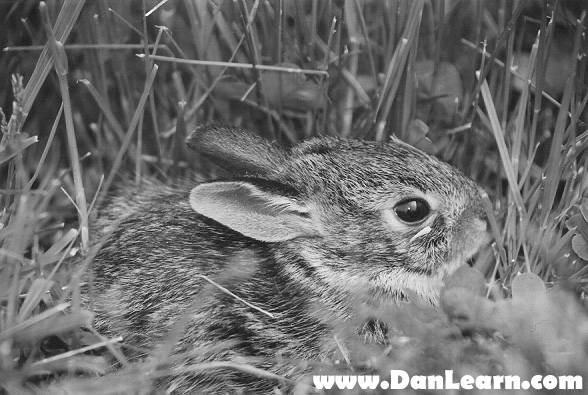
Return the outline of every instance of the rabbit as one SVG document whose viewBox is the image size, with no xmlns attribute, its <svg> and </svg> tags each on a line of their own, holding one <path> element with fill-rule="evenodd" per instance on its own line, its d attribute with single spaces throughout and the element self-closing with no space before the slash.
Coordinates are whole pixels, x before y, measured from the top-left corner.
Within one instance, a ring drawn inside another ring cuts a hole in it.
<svg viewBox="0 0 588 395">
<path fill-rule="evenodd" d="M 202 350 L 194 360 L 244 362 L 295 379 L 296 360 L 327 360 L 337 348 L 334 336 L 337 325 L 353 322 L 361 306 L 394 305 L 406 299 L 408 291 L 436 305 L 443 278 L 470 259 L 488 239 L 479 187 L 456 169 L 398 140 L 387 143 L 327 137 L 314 138 L 289 149 L 281 148 L 244 129 L 214 124 L 199 126 L 186 140 L 189 148 L 227 171 L 228 178 L 180 188 L 148 182 L 139 189 L 129 188 L 104 208 L 97 226 L 100 236 L 112 232 L 93 260 L 93 296 L 98 328 L 106 334 L 124 336 L 124 343 L 148 349 L 160 344 L 176 330 L 179 341 L 174 353 Z M 256 393 L 272 393 L 273 388 L 285 385 L 270 378 L 253 377 L 230 369 L 218 369 L 178 375 L 170 379 L 178 394 L 227 392 L 239 389 Z M 385 330 L 365 336 L 366 341 L 384 343 Z M 232 340 L 230 348 L 208 352 L 206 348 Z"/>
</svg>

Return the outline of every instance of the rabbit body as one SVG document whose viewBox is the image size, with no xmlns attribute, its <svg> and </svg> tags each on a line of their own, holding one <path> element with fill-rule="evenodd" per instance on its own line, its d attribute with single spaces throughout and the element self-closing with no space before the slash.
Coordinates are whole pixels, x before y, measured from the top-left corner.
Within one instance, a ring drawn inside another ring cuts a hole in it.
<svg viewBox="0 0 588 395">
<path fill-rule="evenodd" d="M 224 350 L 199 353 L 195 360 L 246 362 L 279 374 L 292 374 L 288 361 L 328 359 L 338 347 L 333 336 L 341 326 L 354 320 L 362 306 L 393 304 L 402 299 L 408 289 L 435 304 L 443 278 L 472 256 L 487 236 L 477 185 L 454 168 L 401 142 L 383 143 L 317 137 L 286 151 L 248 132 L 235 128 L 209 125 L 198 128 L 188 139 L 188 146 L 234 175 L 230 179 L 199 184 L 190 190 L 148 183 L 139 191 L 130 188 L 105 208 L 97 226 L 105 233 L 114 222 L 119 223 L 94 260 L 94 295 L 99 328 L 112 335 L 123 335 L 125 343 L 151 349 L 176 330 L 179 344 L 173 352 L 187 351 L 228 341 L 235 342 Z M 176 377 L 177 393 L 190 393 L 193 387 L 209 393 L 243 387 L 250 391 L 269 392 L 278 382 L 248 378 L 229 369 Z M 386 342 L 384 336 L 373 333 L 369 341 Z"/>
</svg>

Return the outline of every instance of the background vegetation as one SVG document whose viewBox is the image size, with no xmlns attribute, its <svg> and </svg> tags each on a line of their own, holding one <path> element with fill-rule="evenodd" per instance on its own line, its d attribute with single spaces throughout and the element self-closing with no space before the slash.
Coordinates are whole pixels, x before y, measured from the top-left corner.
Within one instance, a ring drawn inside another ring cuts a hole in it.
<svg viewBox="0 0 588 395">
<path fill-rule="evenodd" d="M 388 350 L 370 349 L 361 343 L 343 348 L 340 364 L 311 362 L 315 372 L 368 371 L 386 376 L 391 367 L 415 374 L 439 374 L 451 367 L 456 377 L 465 374 L 582 375 L 588 388 L 588 319 L 585 311 L 588 252 L 587 148 L 588 143 L 586 5 L 584 0 L 539 1 L 379 0 L 284 0 L 54 1 L 17 0 L 0 4 L 0 104 L 2 112 L 0 160 L 0 392 L 15 394 L 44 393 L 125 393 L 150 386 L 151 380 L 171 373 L 165 363 L 128 364 L 110 342 L 91 332 L 92 313 L 80 304 L 80 289 L 95 251 L 90 247 L 92 219 L 98 206 L 120 178 L 155 177 L 170 183 L 207 178 L 213 170 L 185 150 L 184 138 L 198 124 L 214 121 L 243 126 L 286 146 L 318 134 L 381 140 L 402 139 L 457 166 L 483 186 L 494 242 L 478 256 L 473 269 L 460 271 L 444 290 L 440 309 L 413 302 L 402 309 L 380 312 L 392 329 Z M 111 360 L 115 358 L 124 369 L 108 373 Z M 301 394 L 311 381 L 296 383 Z M 108 352 L 92 352 L 106 345 Z"/>
</svg>

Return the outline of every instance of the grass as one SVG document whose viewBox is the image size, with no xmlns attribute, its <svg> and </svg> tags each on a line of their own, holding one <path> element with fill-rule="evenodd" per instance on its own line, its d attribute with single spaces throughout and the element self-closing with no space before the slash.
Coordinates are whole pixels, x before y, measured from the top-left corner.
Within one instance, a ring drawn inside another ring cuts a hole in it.
<svg viewBox="0 0 588 395">
<path fill-rule="evenodd" d="M 348 1 L 341 3 L 322 1 L 205 1 L 129 2 L 55 0 L 39 8 L 36 1 L 22 0 L 1 5 L 0 104 L 3 111 L 0 150 L 0 339 L 0 393 L 24 394 L 63 390 L 89 394 L 126 393 L 150 383 L 136 378 L 139 371 L 160 378 L 170 373 L 169 367 L 149 361 L 129 363 L 113 344 L 121 341 L 78 330 L 91 327 L 92 315 L 79 296 L 93 255 L 91 222 L 95 212 L 120 175 L 137 181 L 152 176 L 171 183 L 179 179 L 204 177 L 211 170 L 184 148 L 184 138 L 195 125 L 213 120 L 247 127 L 285 146 L 318 134 L 381 140 L 401 139 L 451 162 L 477 181 L 486 191 L 485 203 L 494 241 L 475 261 L 476 272 L 459 272 L 443 293 L 441 309 L 414 303 L 403 309 L 379 312 L 396 330 L 385 353 L 358 342 L 341 353 L 350 363 L 335 365 L 307 361 L 322 372 L 370 369 L 386 377 L 392 367 L 418 374 L 438 373 L 451 366 L 456 374 L 581 375 L 588 379 L 586 292 L 588 252 L 588 115 L 586 9 L 581 2 L 511 2 L 434 0 Z M 258 375 L 268 375 L 248 365 L 234 367 Z M 115 360 L 123 369 L 109 373 L 110 360 Z M 532 331 L 538 322 L 547 322 L 543 331 Z M 104 346 L 107 353 L 91 353 Z M 191 366 L 194 371 L 212 366 Z"/>
</svg>

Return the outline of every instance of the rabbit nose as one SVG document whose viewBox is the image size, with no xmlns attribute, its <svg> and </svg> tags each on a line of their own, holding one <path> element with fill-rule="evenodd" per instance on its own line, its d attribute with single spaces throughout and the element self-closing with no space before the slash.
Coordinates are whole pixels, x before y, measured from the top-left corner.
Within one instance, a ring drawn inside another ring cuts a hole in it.
<svg viewBox="0 0 588 395">
<path fill-rule="evenodd" d="M 485 214 L 483 217 L 475 219 L 473 222 L 472 227 L 476 233 L 480 235 L 480 245 L 483 245 L 489 242 L 491 237 L 488 228 L 488 220 Z"/>
<path fill-rule="evenodd" d="M 474 219 L 472 227 L 474 228 L 474 230 L 480 233 L 485 232 L 487 232 L 488 228 L 488 220 L 486 216 L 482 216 L 484 217 L 476 218 Z"/>
</svg>

